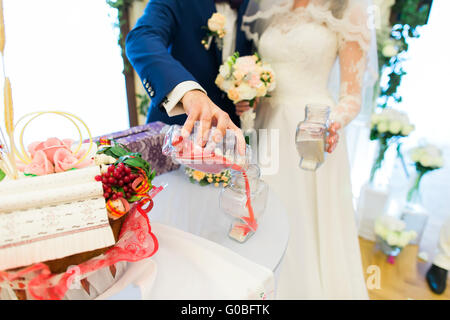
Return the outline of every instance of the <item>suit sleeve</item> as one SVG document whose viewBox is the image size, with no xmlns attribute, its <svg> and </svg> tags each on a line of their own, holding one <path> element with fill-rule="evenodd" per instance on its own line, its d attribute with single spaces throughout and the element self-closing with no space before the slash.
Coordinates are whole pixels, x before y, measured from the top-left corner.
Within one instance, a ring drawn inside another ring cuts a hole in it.
<svg viewBox="0 0 450 320">
<path fill-rule="evenodd" d="M 175 0 L 152 0 L 147 6 L 142 17 L 138 21 L 135 27 L 128 35 L 126 41 L 126 53 L 132 65 L 140 77 L 145 88 L 155 104 L 160 107 L 167 95 L 179 84 L 186 81 L 196 81 L 194 77 L 183 67 L 181 63 L 172 57 L 168 50 L 169 46 L 175 35 L 175 31 L 180 26 L 181 10 L 179 2 Z"/>
</svg>

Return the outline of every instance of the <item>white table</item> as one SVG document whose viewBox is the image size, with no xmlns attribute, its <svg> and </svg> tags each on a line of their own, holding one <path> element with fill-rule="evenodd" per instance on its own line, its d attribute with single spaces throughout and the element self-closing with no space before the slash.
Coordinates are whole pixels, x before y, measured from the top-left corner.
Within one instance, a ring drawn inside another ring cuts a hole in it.
<svg viewBox="0 0 450 320">
<path fill-rule="evenodd" d="M 167 184 L 167 188 L 156 197 L 154 207 L 150 212 L 149 217 L 151 222 L 158 222 L 207 239 L 225 247 L 255 263 L 272 270 L 276 276 L 287 246 L 289 233 L 287 214 L 281 202 L 273 192 L 269 192 L 267 207 L 265 213 L 258 222 L 259 227 L 256 233 L 246 242 L 242 244 L 229 238 L 228 233 L 232 219 L 222 212 L 219 207 L 219 195 L 221 188 L 217 188 L 211 185 L 202 187 L 191 183 L 182 168 L 159 176 L 154 179 L 153 184 L 157 186 Z M 109 299 L 142 299 L 139 290 L 136 286 L 129 284 L 118 293 L 111 296 L 105 295 Z"/>
<path fill-rule="evenodd" d="M 269 197 L 265 213 L 258 222 L 259 227 L 256 233 L 246 242 L 242 244 L 228 237 L 231 219 L 219 209 L 219 194 L 222 187 L 206 186 L 201 186 L 191 183 L 185 174 L 184 169 L 180 169 L 159 176 L 154 179 L 154 185 L 162 185 L 167 183 L 167 188 L 156 197 L 154 207 L 149 214 L 150 220 L 172 226 L 215 242 L 228 248 L 252 261 L 275 271 L 282 259 L 288 243 L 289 228 L 287 214 L 280 200 L 273 192 L 269 192 Z"/>
</svg>

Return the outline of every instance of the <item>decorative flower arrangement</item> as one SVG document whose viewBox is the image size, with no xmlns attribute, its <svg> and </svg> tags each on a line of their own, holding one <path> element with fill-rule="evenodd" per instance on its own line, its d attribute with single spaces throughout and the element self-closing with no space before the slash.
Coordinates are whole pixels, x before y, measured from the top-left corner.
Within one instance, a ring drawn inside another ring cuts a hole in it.
<svg viewBox="0 0 450 320">
<path fill-rule="evenodd" d="M 202 39 L 201 44 L 206 48 L 204 49 L 209 50 L 213 38 L 216 38 L 216 43 L 219 49 L 222 49 L 223 45 L 223 39 L 226 34 L 225 25 L 226 27 L 226 17 L 219 13 L 215 13 L 208 19 L 207 26 L 202 27 L 207 30 L 206 36 Z"/>
<path fill-rule="evenodd" d="M 223 187 L 227 186 L 231 178 L 230 170 L 225 170 L 217 174 L 207 173 L 200 171 L 187 167 L 185 169 L 186 176 L 187 175 L 192 183 L 197 183 L 201 186 L 204 186 L 212 184 L 216 187 L 219 187 L 222 182 Z"/>
<path fill-rule="evenodd" d="M 432 171 L 442 168 L 444 165 L 444 159 L 441 150 L 434 145 L 428 144 L 428 145 L 417 147 L 410 151 L 410 158 L 414 163 L 417 174 L 417 176 L 414 181 L 414 184 L 408 192 L 407 197 L 408 202 L 412 201 L 415 195 L 418 195 L 420 187 L 420 183 L 424 175 Z"/>
<path fill-rule="evenodd" d="M 404 221 L 398 219 L 390 216 L 381 216 L 375 220 L 375 234 L 377 235 L 380 246 L 382 250 L 388 257 L 388 261 L 392 264 L 394 263 L 395 259 L 394 257 L 398 255 L 404 247 L 417 237 L 417 233 L 414 231 L 409 231 L 405 230 L 406 225 Z"/>
<path fill-rule="evenodd" d="M 370 178 L 370 182 L 373 182 L 377 170 L 381 168 L 386 152 L 391 145 L 398 142 L 399 139 L 408 136 L 416 128 L 410 122 L 407 114 L 393 109 L 384 109 L 379 113 L 373 114 L 371 118 L 371 127 L 370 140 L 378 140 L 380 145 L 379 152 L 375 161 L 372 167 Z"/>
<path fill-rule="evenodd" d="M 220 68 L 215 82 L 218 87 L 227 94 L 228 98 L 236 104 L 241 101 L 249 101 L 252 108 L 257 97 L 269 97 L 268 93 L 274 90 L 276 85 L 275 78 L 275 73 L 269 64 L 263 63 L 258 54 L 241 57 L 237 52 L 230 56 L 227 60 Z M 241 129 L 246 130 L 253 129 L 255 116 L 254 110 L 250 110 L 241 115 Z"/>
<path fill-rule="evenodd" d="M 95 157 L 96 164 L 101 166 L 101 175 L 95 177 L 96 181 L 101 181 L 103 185 L 104 197 L 107 202 L 107 207 L 110 218 L 117 219 L 123 216 L 130 210 L 131 204 L 142 200 L 149 199 L 148 192 L 153 188 L 151 183 L 156 174 L 151 169 L 149 163 L 143 159 L 139 153 L 134 153 L 130 151 L 124 146 L 102 138 L 99 143 L 99 148 Z"/>
<path fill-rule="evenodd" d="M 378 102 L 378 106 L 385 108 L 392 103 L 397 103 L 401 102 L 402 98 L 398 91 L 402 81 L 403 77 L 406 73 L 404 69 L 404 63 L 407 59 L 407 55 L 405 55 L 409 48 L 408 42 L 412 38 L 419 38 L 420 34 L 420 26 L 427 24 L 431 6 L 431 1 L 402 0 L 403 1 L 387 0 L 374 0 L 374 5 L 377 9 L 377 15 L 379 23 L 376 29 L 376 35 L 378 51 L 378 60 L 380 79 L 388 78 L 389 80 L 382 84 L 378 81 L 375 90 L 377 96 L 379 96 Z"/>
<path fill-rule="evenodd" d="M 45 141 L 32 143 L 27 147 L 32 161 L 28 165 L 18 162 L 17 165 L 19 170 L 28 176 L 39 176 L 62 172 L 74 169 L 84 168 L 94 164 L 93 157 L 96 151 L 96 148 L 89 148 L 87 143 L 83 145 L 78 152 L 76 145 L 73 145 L 73 140 L 67 139 L 50 138 Z"/>
</svg>

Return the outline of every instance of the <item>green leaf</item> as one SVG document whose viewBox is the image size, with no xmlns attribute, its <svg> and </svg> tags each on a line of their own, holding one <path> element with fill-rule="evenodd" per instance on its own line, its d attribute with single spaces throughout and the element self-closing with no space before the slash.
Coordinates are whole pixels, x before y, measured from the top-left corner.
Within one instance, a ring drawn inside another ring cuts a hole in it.
<svg viewBox="0 0 450 320">
<path fill-rule="evenodd" d="M 0 169 L 0 181 L 1 181 L 5 178 L 6 174 Z"/>
<path fill-rule="evenodd" d="M 206 180 L 204 179 L 200 181 L 199 184 L 201 186 L 205 186 L 211 184 Z"/>
<path fill-rule="evenodd" d="M 198 183 L 197 182 L 193 177 L 189 177 L 190 182 L 194 184 Z"/>
<path fill-rule="evenodd" d="M 136 196 L 132 196 L 132 197 L 126 200 L 130 203 L 136 202 L 140 200 L 140 197 Z"/>
</svg>

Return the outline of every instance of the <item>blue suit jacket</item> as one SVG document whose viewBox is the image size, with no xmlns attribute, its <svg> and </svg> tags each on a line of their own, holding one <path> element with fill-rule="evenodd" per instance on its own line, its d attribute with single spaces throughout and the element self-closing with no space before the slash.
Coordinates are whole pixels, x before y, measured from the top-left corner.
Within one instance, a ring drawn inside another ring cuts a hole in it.
<svg viewBox="0 0 450 320">
<path fill-rule="evenodd" d="M 207 25 L 207 21 L 216 10 L 214 0 L 151 0 L 147 6 L 143 15 L 138 21 L 133 30 L 128 34 L 126 42 L 126 50 L 128 58 L 140 77 L 144 86 L 151 98 L 151 104 L 147 118 L 147 122 L 160 121 L 170 124 L 183 124 L 187 115 L 169 117 L 161 105 L 167 95 L 181 82 L 190 80 L 198 82 L 207 92 L 211 100 L 229 114 L 232 120 L 239 126 L 239 119 L 235 113 L 235 106 L 215 84 L 215 79 L 222 61 L 222 53 L 213 41 L 209 50 L 205 49 L 201 42 L 207 32 L 201 27 Z M 242 18 L 249 1 L 245 0 L 238 10 L 238 29 L 236 37 L 236 51 L 240 52 L 241 56 L 253 53 L 252 43 L 246 39 L 245 35 L 240 29 Z"/>
</svg>

